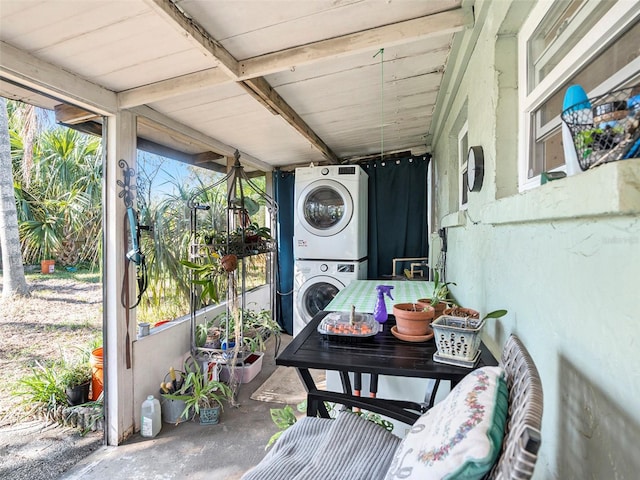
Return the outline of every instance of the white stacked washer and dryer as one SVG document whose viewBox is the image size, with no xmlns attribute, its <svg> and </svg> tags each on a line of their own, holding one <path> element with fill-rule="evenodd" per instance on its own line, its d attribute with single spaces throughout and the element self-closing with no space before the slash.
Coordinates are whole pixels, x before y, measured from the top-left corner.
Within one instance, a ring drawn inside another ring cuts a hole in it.
<svg viewBox="0 0 640 480">
<path fill-rule="evenodd" d="M 323 309 L 335 296 L 338 292 L 353 280 L 367 278 L 368 177 L 361 167 L 354 165 L 339 166 L 324 166 L 297 168 L 295 174 L 294 254 L 295 259 L 293 300 L 294 304 L 293 327 L 294 336 L 298 334 L 317 312 Z"/>
</svg>

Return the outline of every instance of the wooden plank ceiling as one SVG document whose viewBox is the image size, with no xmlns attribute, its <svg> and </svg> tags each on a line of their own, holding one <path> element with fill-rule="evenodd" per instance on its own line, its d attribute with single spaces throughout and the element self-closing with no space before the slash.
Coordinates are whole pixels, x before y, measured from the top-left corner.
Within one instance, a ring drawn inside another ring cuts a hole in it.
<svg viewBox="0 0 640 480">
<path fill-rule="evenodd" d="M 139 116 L 139 138 L 144 142 L 184 153 L 186 161 L 223 162 L 237 148 L 245 160 L 255 168 L 267 169 L 314 163 L 341 163 L 355 158 L 407 150 L 423 153 L 428 145 L 430 123 L 455 33 L 471 26 L 473 20 L 469 7 L 461 8 L 462 0 L 316 0 L 312 1 L 258 0 L 0 0 L 0 95 L 53 109 L 57 106 L 60 121 L 81 125 L 96 119 L 86 113 L 111 114 L 119 108 L 133 109 Z"/>
</svg>

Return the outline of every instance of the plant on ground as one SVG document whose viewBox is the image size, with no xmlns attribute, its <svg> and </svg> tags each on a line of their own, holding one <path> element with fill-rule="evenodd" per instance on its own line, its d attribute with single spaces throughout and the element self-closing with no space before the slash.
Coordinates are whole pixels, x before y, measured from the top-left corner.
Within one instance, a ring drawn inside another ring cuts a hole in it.
<svg viewBox="0 0 640 480">
<path fill-rule="evenodd" d="M 36 366 L 32 368 L 31 373 L 18 380 L 17 387 L 11 394 L 21 398 L 21 404 L 31 410 L 42 408 L 49 410 L 53 410 L 59 405 L 67 405 L 66 393 L 59 380 L 60 363 L 53 363 L 47 366 L 36 361 Z"/>
<path fill-rule="evenodd" d="M 36 366 L 32 368 L 31 372 L 18 380 L 16 388 L 12 391 L 12 395 L 21 399 L 21 404 L 28 410 L 34 411 L 40 409 L 47 411 L 55 410 L 60 405 L 67 406 L 66 388 L 71 388 L 90 381 L 92 377 L 92 371 L 90 366 L 88 349 L 78 348 L 79 353 L 72 357 L 67 355 L 55 361 L 45 364 L 36 361 Z M 90 348 L 98 342 L 95 338 Z"/>
<path fill-rule="evenodd" d="M 84 384 L 90 381 L 92 377 L 92 370 L 88 361 L 76 361 L 76 362 L 65 364 L 59 376 L 59 382 L 63 388 L 73 388 Z"/>
<path fill-rule="evenodd" d="M 185 407 L 180 416 L 188 420 L 192 412 L 199 414 L 201 408 L 212 408 L 218 406 L 223 407 L 223 401 L 231 399 L 233 395 L 232 391 L 225 383 L 207 378 L 208 372 L 202 370 L 196 361 L 193 365 L 185 366 L 186 376 L 182 385 L 176 393 L 170 394 L 163 394 L 164 398 L 181 401 L 185 401 Z"/>
</svg>

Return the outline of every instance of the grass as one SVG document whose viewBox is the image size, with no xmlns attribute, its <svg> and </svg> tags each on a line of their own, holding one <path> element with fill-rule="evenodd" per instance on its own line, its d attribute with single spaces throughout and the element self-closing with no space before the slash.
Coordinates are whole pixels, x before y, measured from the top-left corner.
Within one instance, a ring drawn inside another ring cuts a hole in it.
<svg viewBox="0 0 640 480">
<path fill-rule="evenodd" d="M 101 282 L 101 272 L 88 271 L 82 271 L 72 272 L 55 270 L 55 272 L 50 274 L 34 273 L 25 273 L 27 280 L 34 279 L 44 280 L 48 278 L 65 279 L 72 280 L 84 283 L 90 283 L 95 284 Z"/>
<path fill-rule="evenodd" d="M 64 356 L 72 353 L 76 347 L 93 345 L 102 341 L 102 293 L 100 272 L 83 269 L 73 272 L 60 269 L 51 274 L 42 274 L 27 268 L 26 279 L 31 291 L 31 296 L 26 299 L 19 298 L 2 300 L 0 319 L 0 369 L 3 373 L 4 380 L 0 384 L 0 423 L 11 420 L 3 416 L 19 405 L 19 399 L 12 396 L 11 391 L 17 389 L 20 378 L 28 378 L 36 371 L 43 374 L 41 366 L 46 368 L 64 360 Z M 35 382 L 32 386 L 39 387 Z"/>
</svg>

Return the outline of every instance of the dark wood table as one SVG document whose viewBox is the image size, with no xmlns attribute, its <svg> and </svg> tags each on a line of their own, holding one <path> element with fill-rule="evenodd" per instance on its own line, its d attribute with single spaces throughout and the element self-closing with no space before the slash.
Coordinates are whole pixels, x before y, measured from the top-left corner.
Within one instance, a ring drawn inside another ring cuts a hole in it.
<svg viewBox="0 0 640 480">
<path fill-rule="evenodd" d="M 391 335 L 391 328 L 396 322 L 391 314 L 383 329 L 372 340 L 359 343 L 344 343 L 327 340 L 317 330 L 319 323 L 330 312 L 320 311 L 308 324 L 276 358 L 276 365 L 296 367 L 308 393 L 307 400 L 307 415 L 328 417 L 328 413 L 324 405 L 324 401 L 342 404 L 348 407 L 362 408 L 382 414 L 408 424 L 413 424 L 422 413 L 432 406 L 440 380 L 450 380 L 453 387 L 473 369 L 433 362 L 433 354 L 438 350 L 433 339 L 423 342 L 404 342 Z M 354 374 L 354 383 L 358 384 L 362 374 L 371 374 L 371 391 L 375 393 L 378 375 L 383 375 L 432 379 L 426 398 L 430 399 L 424 403 L 411 402 L 378 398 L 364 398 L 353 393 L 349 376 L 350 372 Z M 342 380 L 343 392 L 334 392 L 318 390 L 309 369 L 333 370 L 339 372 Z M 480 344 L 481 354 L 476 367 L 498 365 L 496 360 L 486 346 Z"/>
</svg>

